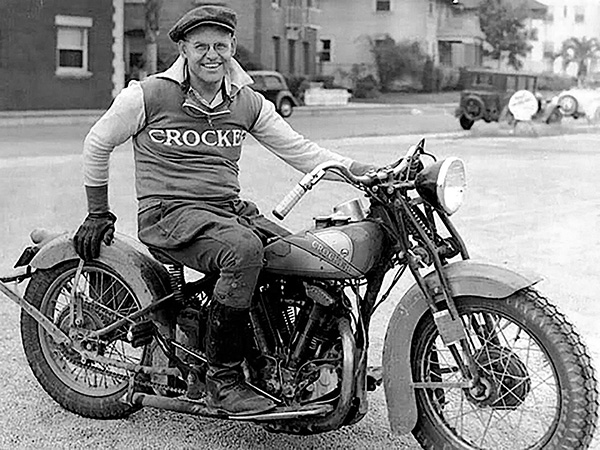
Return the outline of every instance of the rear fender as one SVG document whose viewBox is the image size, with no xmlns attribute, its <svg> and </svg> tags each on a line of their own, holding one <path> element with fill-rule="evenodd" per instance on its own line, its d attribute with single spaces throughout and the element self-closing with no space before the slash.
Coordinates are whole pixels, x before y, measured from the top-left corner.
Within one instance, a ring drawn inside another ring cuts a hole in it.
<svg viewBox="0 0 600 450">
<path fill-rule="evenodd" d="M 152 301 L 165 295 L 170 292 L 168 273 L 163 265 L 154 259 L 143 245 L 126 235 L 117 232 L 111 246 L 101 245 L 100 257 L 95 260 L 108 266 L 117 272 L 122 279 L 127 283 L 144 307 L 149 305 Z M 31 267 L 35 269 L 48 269 L 62 262 L 79 259 L 72 242 L 72 233 L 68 232 L 59 235 L 44 243 L 30 263 Z"/>
<path fill-rule="evenodd" d="M 423 316 L 429 310 L 422 292 L 415 283 L 406 293 L 396 307 L 390 319 L 385 339 L 383 353 L 383 376 L 390 426 L 394 433 L 403 434 L 409 433 L 415 426 L 417 419 L 417 410 L 415 392 L 412 383 L 412 373 L 410 357 L 411 345 L 417 325 Z M 445 267 L 445 273 L 454 297 L 465 296 L 474 296 L 497 299 L 505 298 L 520 290 L 537 283 L 541 278 L 536 275 L 526 276 L 501 266 L 467 260 L 453 263 Z M 440 285 L 433 271 L 425 277 L 428 286 L 434 288 Z"/>
</svg>

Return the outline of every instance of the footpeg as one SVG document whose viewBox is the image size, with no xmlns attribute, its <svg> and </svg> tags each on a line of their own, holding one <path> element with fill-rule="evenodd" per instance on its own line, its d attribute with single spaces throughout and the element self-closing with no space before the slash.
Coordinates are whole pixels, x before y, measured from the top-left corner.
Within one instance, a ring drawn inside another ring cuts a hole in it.
<svg viewBox="0 0 600 450">
<path fill-rule="evenodd" d="M 371 366 L 367 368 L 366 383 L 367 391 L 374 391 L 382 384 L 383 380 L 383 376 L 382 367 L 380 366 L 374 367 L 376 366 Z"/>
<path fill-rule="evenodd" d="M 150 319 L 145 321 L 139 322 L 131 325 L 126 335 L 127 339 L 131 344 L 135 348 L 141 347 L 151 343 L 155 333 L 155 327 L 154 323 Z"/>
</svg>

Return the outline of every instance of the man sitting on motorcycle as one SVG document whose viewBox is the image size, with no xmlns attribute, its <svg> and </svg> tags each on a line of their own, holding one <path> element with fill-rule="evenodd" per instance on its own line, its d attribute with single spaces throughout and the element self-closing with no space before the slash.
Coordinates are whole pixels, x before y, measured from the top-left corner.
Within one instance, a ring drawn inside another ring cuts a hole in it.
<svg viewBox="0 0 600 450">
<path fill-rule="evenodd" d="M 283 229 L 262 216 L 254 204 L 239 198 L 238 164 L 245 135 L 250 132 L 262 145 L 298 170 L 306 173 L 324 161 L 339 160 L 358 176 L 371 167 L 322 148 L 299 135 L 276 112 L 273 104 L 249 87 L 253 81 L 233 57 L 236 50 L 236 13 L 227 7 L 202 6 L 188 12 L 178 20 L 168 34 L 179 50 L 179 56 L 169 69 L 139 82 L 134 81 L 119 93 L 110 107 L 88 133 L 83 148 L 84 178 L 89 214 L 74 236 L 74 245 L 80 257 L 87 261 L 99 257 L 101 242 L 111 243 L 116 218 L 109 210 L 108 193 L 109 156 L 114 148 L 132 138 L 135 161 L 136 190 L 138 202 L 138 238 L 147 245 L 161 250 L 180 263 L 205 273 L 219 273 L 210 307 L 205 345 L 208 368 L 206 377 L 207 405 L 231 414 L 263 412 L 275 407 L 272 401 L 256 393 L 245 384 L 241 365 L 244 358 L 244 328 L 248 320 L 248 311 L 263 259 L 263 238 L 285 233 Z M 188 385 L 188 396 L 198 389 Z"/>
</svg>

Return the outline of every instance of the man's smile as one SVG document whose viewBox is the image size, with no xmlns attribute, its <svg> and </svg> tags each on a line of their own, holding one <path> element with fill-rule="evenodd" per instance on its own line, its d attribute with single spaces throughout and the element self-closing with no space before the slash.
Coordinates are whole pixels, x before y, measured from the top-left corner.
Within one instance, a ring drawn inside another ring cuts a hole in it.
<svg viewBox="0 0 600 450">
<path fill-rule="evenodd" d="M 201 67 L 205 68 L 209 70 L 214 70 L 219 69 L 222 65 L 224 63 L 220 62 L 212 62 L 210 63 L 203 63 L 202 62 Z"/>
</svg>

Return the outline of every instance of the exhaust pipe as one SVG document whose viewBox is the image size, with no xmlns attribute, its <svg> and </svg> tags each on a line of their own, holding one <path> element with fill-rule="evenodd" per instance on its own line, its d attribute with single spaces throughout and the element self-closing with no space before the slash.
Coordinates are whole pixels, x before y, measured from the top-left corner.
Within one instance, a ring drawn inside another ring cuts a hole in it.
<svg viewBox="0 0 600 450">
<path fill-rule="evenodd" d="M 327 404 L 315 405 L 306 405 L 300 408 L 288 407 L 278 407 L 271 411 L 265 413 L 255 414 L 227 414 L 221 411 L 211 408 L 200 401 L 194 401 L 178 398 L 172 398 L 142 393 L 137 392 L 132 394 L 129 399 L 127 394 L 120 400 L 133 405 L 145 406 L 182 413 L 212 418 L 245 421 L 255 421 L 260 422 L 264 421 L 294 419 L 327 414 L 333 410 L 332 406 Z"/>
</svg>

